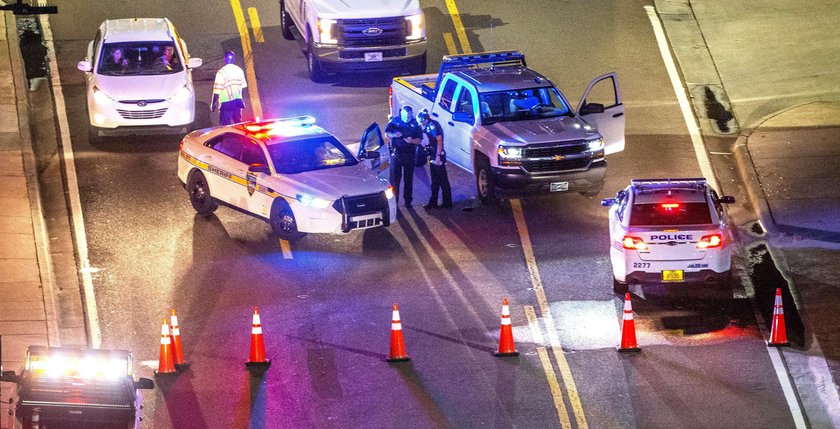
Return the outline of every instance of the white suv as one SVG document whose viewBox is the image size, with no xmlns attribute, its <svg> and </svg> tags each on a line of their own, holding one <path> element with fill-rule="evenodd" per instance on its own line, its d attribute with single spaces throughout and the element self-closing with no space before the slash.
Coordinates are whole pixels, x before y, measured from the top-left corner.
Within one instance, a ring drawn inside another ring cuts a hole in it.
<svg viewBox="0 0 840 429">
<path fill-rule="evenodd" d="M 85 60 L 78 63 L 77 68 L 86 74 L 87 100 L 91 142 L 105 135 L 128 135 L 140 132 L 169 133 L 180 133 L 189 131 L 194 121 L 195 111 L 195 99 L 191 70 L 203 64 L 201 58 L 190 58 L 184 42 L 178 35 L 172 23 L 166 18 L 133 18 L 103 21 L 94 39 L 89 43 Z"/>
<path fill-rule="evenodd" d="M 696 179 L 672 179 L 632 180 L 630 186 L 619 192 L 615 198 L 603 199 L 602 205 L 609 207 L 609 220 L 611 247 L 610 252 L 614 278 L 614 292 L 624 294 L 630 284 L 671 283 L 703 283 L 717 286 L 725 292 L 730 286 L 732 236 L 728 226 L 722 204 L 734 203 L 734 197 L 726 196 L 720 197 L 707 183 L 704 178 Z"/>
</svg>

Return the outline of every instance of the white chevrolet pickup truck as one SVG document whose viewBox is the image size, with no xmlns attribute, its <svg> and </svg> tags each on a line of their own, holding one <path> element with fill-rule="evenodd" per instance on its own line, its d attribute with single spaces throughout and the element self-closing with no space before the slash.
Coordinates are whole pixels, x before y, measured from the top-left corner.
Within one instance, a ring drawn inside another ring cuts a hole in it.
<svg viewBox="0 0 840 429">
<path fill-rule="evenodd" d="M 281 30 L 285 39 L 294 41 L 296 28 L 303 40 L 309 75 L 314 82 L 323 82 L 329 73 L 400 68 L 407 68 L 415 73 L 426 73 L 426 45 L 425 18 L 418 0 L 280 0 Z"/>
<path fill-rule="evenodd" d="M 444 146 L 448 161 L 475 175 L 477 193 L 482 202 L 492 201 L 498 196 L 576 192 L 589 196 L 597 195 L 604 186 L 607 165 L 605 155 L 622 151 L 625 144 L 624 127 L 624 110 L 615 73 L 606 74 L 593 80 L 585 92 L 576 112 L 552 82 L 526 65 L 524 55 L 515 51 L 444 56 L 439 73 L 395 78 L 391 86 L 391 115 L 398 115 L 401 107 L 409 104 L 416 112 L 425 107 L 444 129 Z"/>
</svg>

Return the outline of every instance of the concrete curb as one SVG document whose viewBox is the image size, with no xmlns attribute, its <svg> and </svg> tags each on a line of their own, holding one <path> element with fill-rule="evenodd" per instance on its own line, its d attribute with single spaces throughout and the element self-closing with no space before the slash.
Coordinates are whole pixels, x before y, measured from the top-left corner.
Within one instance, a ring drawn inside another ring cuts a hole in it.
<svg viewBox="0 0 840 429">
<path fill-rule="evenodd" d="M 24 169 L 29 197 L 31 217 L 33 222 L 33 233 L 35 240 L 42 292 L 44 301 L 48 341 L 50 346 L 56 347 L 61 345 L 58 325 L 55 292 L 55 280 L 49 248 L 49 241 L 43 214 L 40 189 L 38 178 L 29 119 L 29 111 L 27 91 L 28 85 L 24 77 L 24 71 L 20 51 L 16 22 L 12 15 L 7 14 L 5 18 L 7 25 L 7 35 L 15 89 Z"/>
</svg>

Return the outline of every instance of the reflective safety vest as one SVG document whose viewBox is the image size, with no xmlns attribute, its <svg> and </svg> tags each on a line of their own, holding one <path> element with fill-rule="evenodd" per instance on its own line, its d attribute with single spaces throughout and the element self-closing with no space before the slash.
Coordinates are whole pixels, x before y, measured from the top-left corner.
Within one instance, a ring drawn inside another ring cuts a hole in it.
<svg viewBox="0 0 840 429">
<path fill-rule="evenodd" d="M 242 88 L 248 87 L 243 70 L 234 64 L 227 64 L 216 72 L 213 90 L 214 95 L 218 94 L 220 103 L 224 103 L 233 100 L 242 99 Z"/>
</svg>

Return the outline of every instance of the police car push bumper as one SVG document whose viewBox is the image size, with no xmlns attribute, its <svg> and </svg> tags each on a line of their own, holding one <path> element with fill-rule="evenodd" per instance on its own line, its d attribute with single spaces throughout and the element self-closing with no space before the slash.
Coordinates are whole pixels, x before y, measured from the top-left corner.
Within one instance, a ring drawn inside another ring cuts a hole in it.
<svg viewBox="0 0 840 429">
<path fill-rule="evenodd" d="M 381 226 L 388 226 L 392 223 L 396 222 L 397 210 L 395 199 L 386 197 L 384 192 L 372 195 L 382 201 L 380 206 L 371 206 L 372 210 L 363 209 L 350 212 L 342 212 L 341 207 L 348 207 L 352 201 L 362 197 L 347 197 L 331 202 L 328 208 L 318 208 L 296 199 L 289 203 L 294 213 L 299 231 L 307 233 L 321 233 L 336 234 L 347 233 L 351 231 L 373 228 Z"/>
</svg>

